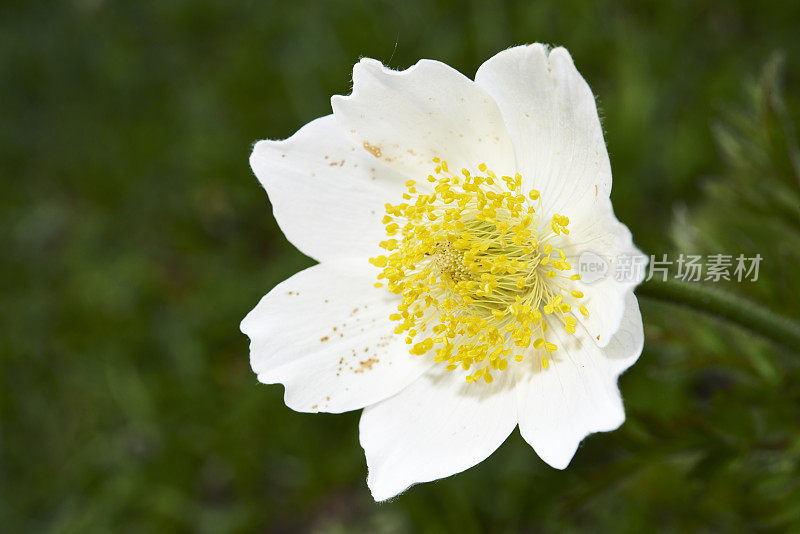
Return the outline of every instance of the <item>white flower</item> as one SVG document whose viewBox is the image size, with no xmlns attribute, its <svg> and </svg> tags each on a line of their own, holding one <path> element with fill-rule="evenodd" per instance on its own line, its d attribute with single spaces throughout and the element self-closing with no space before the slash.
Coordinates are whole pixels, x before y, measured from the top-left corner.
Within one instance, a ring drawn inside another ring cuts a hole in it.
<svg viewBox="0 0 800 534">
<path fill-rule="evenodd" d="M 376 501 L 393 497 L 411 485 L 453 475 L 483 461 L 519 426 L 522 436 L 547 464 L 565 469 L 586 434 L 618 428 L 625 416 L 616 380 L 639 356 L 643 343 L 642 321 L 633 289 L 641 280 L 640 272 L 619 281 L 610 275 L 591 284 L 582 282 L 572 263 L 586 251 L 613 264 L 614 258 L 642 258 L 625 226 L 615 218 L 610 201 L 611 170 L 593 95 L 565 49 L 533 45 L 507 49 L 481 65 L 474 82 L 441 62 L 425 60 L 400 73 L 367 58 L 354 66 L 352 95 L 332 97 L 333 114 L 314 120 L 285 141 L 258 141 L 249 162 L 269 195 L 277 221 L 290 243 L 320 263 L 275 286 L 242 322 L 241 330 L 251 338 L 251 364 L 261 383 L 283 383 L 286 405 L 297 411 L 338 413 L 363 408 L 359 437 L 366 454 L 369 486 Z"/>
</svg>

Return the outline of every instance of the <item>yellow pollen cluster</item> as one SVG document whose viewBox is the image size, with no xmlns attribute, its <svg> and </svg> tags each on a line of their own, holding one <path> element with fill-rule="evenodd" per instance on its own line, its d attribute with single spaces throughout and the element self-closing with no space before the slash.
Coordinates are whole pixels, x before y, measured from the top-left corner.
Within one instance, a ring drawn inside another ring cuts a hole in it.
<svg viewBox="0 0 800 534">
<path fill-rule="evenodd" d="M 549 368 L 548 355 L 557 350 L 557 345 L 548 341 L 546 315 L 551 315 L 567 333 L 575 333 L 574 305 L 584 317 L 590 313 L 579 301 L 584 294 L 572 287 L 581 275 L 568 273 L 572 268 L 563 251 L 553 247 L 549 240 L 555 236 L 568 233 L 569 218 L 554 214 L 548 224 L 542 225 L 540 193 L 534 189 L 523 195 L 521 175 L 497 177 L 485 164 L 480 164 L 475 175 L 465 168 L 457 175 L 450 171 L 446 162 L 434 157 L 435 171 L 421 184 L 408 180 L 402 204 L 387 204 L 383 220 L 388 238 L 379 244 L 387 253 L 369 260 L 380 269 L 378 287 L 385 281 L 389 291 L 401 296 L 396 312 L 389 317 L 399 323 L 394 332 L 405 336 L 414 356 L 433 352 L 435 362 L 445 362 L 447 370 L 465 369 L 468 384 L 481 379 L 489 383 L 493 381 L 492 370 L 504 371 L 511 357 L 518 362 L 534 353 L 543 369 Z"/>
</svg>

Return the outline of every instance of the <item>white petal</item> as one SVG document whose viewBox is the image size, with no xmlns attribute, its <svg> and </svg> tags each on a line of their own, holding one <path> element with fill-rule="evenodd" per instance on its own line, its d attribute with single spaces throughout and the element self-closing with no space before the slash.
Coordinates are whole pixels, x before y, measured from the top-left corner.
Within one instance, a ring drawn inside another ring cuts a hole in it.
<svg viewBox="0 0 800 534">
<path fill-rule="evenodd" d="M 637 360 L 643 346 L 643 333 L 641 317 L 636 298 L 631 291 L 626 298 L 626 312 L 620 329 L 605 348 L 599 348 L 581 328 L 573 336 L 564 332 L 563 328 L 553 323 L 547 333 L 559 347 L 552 355 L 549 369 L 542 370 L 536 366 L 517 366 L 518 383 L 517 390 L 520 433 L 545 462 L 558 469 L 564 469 L 573 457 L 581 440 L 590 433 L 616 429 L 624 420 L 625 416 L 617 383 L 618 376 Z"/>
<path fill-rule="evenodd" d="M 357 149 L 341 130 L 332 115 L 311 121 L 288 139 L 280 141 L 260 141 L 255 145 L 249 163 L 269 195 L 277 222 L 289 241 L 307 255 L 319 261 L 350 257 L 367 257 L 379 252 L 378 243 L 385 238 L 385 231 L 381 221 L 384 203 L 401 199 L 405 180 L 390 169 L 380 165 L 361 149 Z"/>
<path fill-rule="evenodd" d="M 396 303 L 386 289 L 373 287 L 375 271 L 366 261 L 341 260 L 311 267 L 284 281 L 267 294 L 242 322 L 241 329 L 251 340 L 251 365 L 262 383 L 282 383 L 286 386 L 285 403 L 296 411 L 337 413 L 361 408 L 391 396 L 416 379 L 431 366 L 431 361 L 410 355 L 402 337 L 392 333 L 394 325 L 388 315 L 396 310 Z"/>
<path fill-rule="evenodd" d="M 594 204 L 608 197 L 612 184 L 610 165 L 593 94 L 575 67 L 569 54 L 564 48 L 557 48 L 549 52 L 544 45 L 535 44 L 507 49 L 486 61 L 477 71 L 476 82 L 488 91 L 499 105 L 514 146 L 518 171 L 522 173 L 527 187 L 541 190 L 545 213 L 548 217 L 554 213 L 564 214 L 575 221 Z"/>
<path fill-rule="evenodd" d="M 516 426 L 517 418 L 511 372 L 496 373 L 493 384 L 480 383 L 466 384 L 462 371 L 446 372 L 441 365 L 435 365 L 428 373 L 396 395 L 364 410 L 360 424 L 360 440 L 366 454 L 368 469 L 368 485 L 376 501 L 382 501 L 397 495 L 415 483 L 431 481 L 461 472 L 482 461 L 501 445 Z"/>
<path fill-rule="evenodd" d="M 358 146 L 371 150 L 373 155 L 408 178 L 423 181 L 433 170 L 432 158 L 436 156 L 448 161 L 451 171 L 458 174 L 463 167 L 474 169 L 482 161 L 498 174 L 514 172 L 513 148 L 497 104 L 488 94 L 471 80 L 444 63 L 424 59 L 402 72 L 390 70 L 374 59 L 362 59 L 353 69 L 353 93 L 348 96 L 333 96 L 332 103 L 335 116 L 346 132 L 354 138 Z"/>
<path fill-rule="evenodd" d="M 583 281 L 571 283 L 570 287 L 581 291 L 585 296 L 578 302 L 567 298 L 576 310 L 575 316 L 587 329 L 595 343 L 602 347 L 606 346 L 619 327 L 626 309 L 626 295 L 644 279 L 647 258 L 634 246 L 629 229 L 615 218 L 610 201 L 606 198 L 600 207 L 593 210 L 594 217 L 581 219 L 575 224 L 570 224 L 571 234 L 558 236 L 551 241 L 554 247 L 561 248 L 576 271 L 581 272 L 581 264 L 601 263 L 605 273 L 594 281 L 590 272 L 584 274 Z M 589 317 L 576 312 L 578 304 L 584 304 L 589 309 Z"/>
</svg>

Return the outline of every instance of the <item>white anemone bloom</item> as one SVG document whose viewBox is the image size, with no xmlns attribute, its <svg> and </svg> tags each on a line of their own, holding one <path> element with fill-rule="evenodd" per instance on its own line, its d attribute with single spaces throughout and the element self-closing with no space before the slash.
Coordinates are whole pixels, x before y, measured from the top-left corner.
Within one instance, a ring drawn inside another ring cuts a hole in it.
<svg viewBox="0 0 800 534">
<path fill-rule="evenodd" d="M 566 50 L 537 44 L 506 49 L 481 65 L 473 81 L 442 62 L 423 60 L 405 71 L 392 71 L 373 59 L 364 59 L 354 66 L 352 95 L 332 97 L 333 114 L 312 121 L 287 140 L 257 142 L 249 162 L 267 192 L 277 221 L 290 243 L 320 263 L 296 274 L 270 291 L 240 325 L 251 340 L 251 364 L 261 383 L 285 385 L 285 404 L 296 411 L 337 413 L 361 409 L 360 442 L 366 453 L 369 487 L 378 502 L 393 497 L 412 485 L 456 474 L 486 459 L 516 427 L 546 464 L 565 469 L 585 435 L 617 428 L 625 419 L 617 379 L 639 357 L 643 344 L 642 321 L 633 289 L 641 280 L 641 268 L 621 277 L 609 275 L 616 263 L 643 266 L 644 256 L 634 247 L 629 230 L 615 218 L 609 196 L 613 177 L 593 94 Z M 605 262 L 608 275 L 597 280 L 582 279 L 575 259 L 588 252 Z"/>
</svg>

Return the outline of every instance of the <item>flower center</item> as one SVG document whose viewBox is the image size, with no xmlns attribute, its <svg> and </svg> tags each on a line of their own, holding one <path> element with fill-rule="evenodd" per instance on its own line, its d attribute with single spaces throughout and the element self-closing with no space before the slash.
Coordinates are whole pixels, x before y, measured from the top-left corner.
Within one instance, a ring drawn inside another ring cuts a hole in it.
<svg viewBox="0 0 800 534">
<path fill-rule="evenodd" d="M 383 220 L 388 238 L 379 244 L 388 254 L 370 258 L 370 263 L 382 269 L 377 278 L 387 282 L 388 290 L 401 296 L 396 312 L 389 317 L 399 323 L 394 333 L 405 334 L 412 355 L 423 355 L 433 351 L 435 362 L 445 362 L 447 370 L 465 369 L 467 383 L 482 379 L 492 383 L 492 370 L 505 371 L 510 357 L 519 363 L 533 354 L 543 370 L 549 367 L 548 355 L 557 350 L 557 345 L 547 340 L 548 321 L 544 317 L 549 316 L 569 333 L 575 333 L 574 304 L 585 317 L 589 312 L 579 301 L 584 294 L 573 287 L 581 275 L 568 273 L 572 268 L 563 251 L 553 247 L 549 240 L 556 236 L 569 233 L 567 216 L 555 214 L 546 225 L 541 218 L 541 196 L 535 189 L 523 194 L 520 175 L 498 177 L 482 163 L 476 174 L 462 168 L 460 176 L 449 171 L 447 162 L 434 158 L 435 170 L 419 188 L 413 179 L 406 182 L 405 202 L 387 205 Z"/>
</svg>

